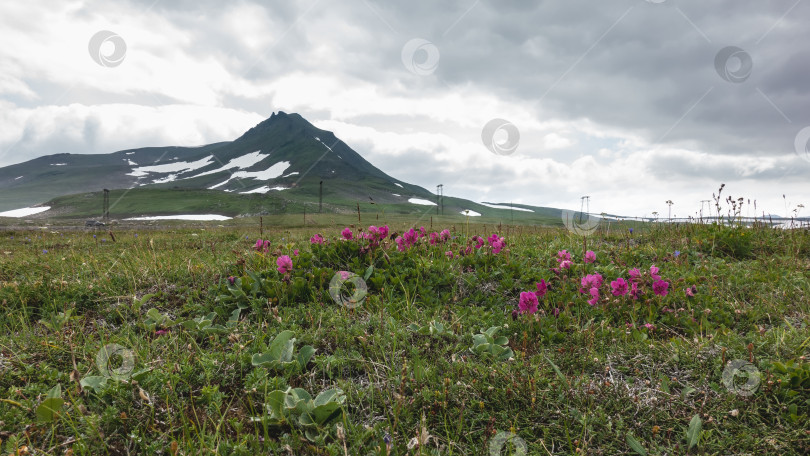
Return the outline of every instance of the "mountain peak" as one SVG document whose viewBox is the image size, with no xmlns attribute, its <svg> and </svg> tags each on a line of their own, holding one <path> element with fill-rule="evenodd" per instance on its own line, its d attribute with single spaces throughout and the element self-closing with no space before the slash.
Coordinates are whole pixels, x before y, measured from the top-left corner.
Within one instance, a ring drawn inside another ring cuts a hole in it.
<svg viewBox="0 0 810 456">
<path fill-rule="evenodd" d="M 316 128 L 299 114 L 295 113 L 288 114 L 283 111 L 279 111 L 271 114 L 271 116 L 250 129 L 237 139 L 236 142 L 246 139 L 252 139 L 270 133 L 274 130 L 278 131 L 295 132 L 299 132 L 310 129 L 315 130 Z"/>
</svg>

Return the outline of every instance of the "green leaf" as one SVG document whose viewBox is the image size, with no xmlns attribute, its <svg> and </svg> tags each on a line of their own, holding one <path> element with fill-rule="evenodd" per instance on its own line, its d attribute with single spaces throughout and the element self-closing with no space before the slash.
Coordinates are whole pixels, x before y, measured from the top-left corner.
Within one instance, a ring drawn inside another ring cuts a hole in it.
<svg viewBox="0 0 810 456">
<path fill-rule="evenodd" d="M 325 425 L 340 415 L 342 410 L 341 404 L 335 402 L 332 402 L 315 407 L 309 414 L 312 418 L 313 416 L 315 422 L 320 425 Z"/>
<path fill-rule="evenodd" d="M 88 388 L 92 389 L 97 392 L 105 387 L 107 382 L 107 376 L 88 376 L 81 379 L 80 384 L 81 388 Z"/>
<path fill-rule="evenodd" d="M 46 397 L 49 398 L 60 398 L 61 396 L 61 384 L 58 384 L 52 388 L 47 394 Z"/>
<path fill-rule="evenodd" d="M 236 326 L 238 324 L 240 315 L 241 309 L 237 308 L 231 314 L 227 323 L 226 324 L 228 328 L 232 328 Z"/>
<path fill-rule="evenodd" d="M 633 437 L 630 433 L 626 433 L 626 441 L 629 447 L 639 455 L 642 456 L 647 456 L 648 452 L 641 444 L 638 440 Z"/>
<path fill-rule="evenodd" d="M 43 422 L 51 422 L 57 419 L 65 401 L 61 397 L 61 386 L 58 384 L 48 392 L 45 400 L 37 407 L 35 412 L 38 421 Z"/>
<path fill-rule="evenodd" d="M 692 448 L 698 443 L 702 429 L 702 420 L 699 415 L 695 415 L 691 420 L 687 432 L 687 439 L 688 449 Z"/>
<path fill-rule="evenodd" d="M 369 278 L 372 274 L 374 270 L 374 269 L 373 265 L 370 265 L 366 270 L 364 276 L 363 275 L 363 280 L 368 280 Z"/>
<path fill-rule="evenodd" d="M 329 403 L 329 402 L 342 403 L 345 401 L 345 396 L 342 390 L 338 388 L 333 388 L 322 391 L 314 400 L 313 405 L 316 407 Z"/>
<path fill-rule="evenodd" d="M 288 342 L 292 339 L 294 334 L 293 331 L 285 330 L 278 334 L 271 343 L 267 353 L 271 359 L 276 360 L 281 360 L 282 355 Z"/>
<path fill-rule="evenodd" d="M 264 353 L 259 353 L 252 355 L 251 362 L 253 366 L 261 366 L 274 364 L 272 363 L 278 360 L 273 358 L 268 351 Z"/>
<path fill-rule="evenodd" d="M 279 361 L 283 363 L 287 363 L 293 360 L 293 356 L 294 346 L 296 339 L 292 338 L 286 342 L 282 351 Z"/>
<path fill-rule="evenodd" d="M 315 352 L 315 350 L 311 345 L 307 345 L 300 348 L 298 355 L 298 363 L 303 370 L 309 362 L 311 358 Z"/>
</svg>

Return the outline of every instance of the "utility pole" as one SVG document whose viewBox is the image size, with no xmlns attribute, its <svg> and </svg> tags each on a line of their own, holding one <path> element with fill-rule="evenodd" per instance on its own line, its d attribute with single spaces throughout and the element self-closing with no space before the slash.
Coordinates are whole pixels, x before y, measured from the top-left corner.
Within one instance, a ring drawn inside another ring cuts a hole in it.
<svg viewBox="0 0 810 456">
<path fill-rule="evenodd" d="M 579 223 L 581 224 L 583 223 L 582 218 L 583 214 L 588 213 L 589 213 L 589 202 L 590 196 L 582 196 L 581 199 L 581 203 L 580 218 Z"/>
<path fill-rule="evenodd" d="M 102 218 L 105 222 L 109 220 L 109 190 L 107 189 L 103 189 L 103 211 Z"/>
<path fill-rule="evenodd" d="M 670 224 L 672 221 L 671 210 L 671 206 L 674 204 L 672 200 L 667 200 L 666 203 L 669 207 L 669 208 L 668 216 Z"/>
<path fill-rule="evenodd" d="M 704 204 L 709 203 L 712 201 L 710 200 L 701 200 L 701 207 L 700 214 L 701 222 L 703 219 L 703 210 Z M 710 204 L 709 207 L 710 209 Z"/>
<path fill-rule="evenodd" d="M 437 187 L 437 215 L 439 215 L 439 210 L 442 205 L 443 189 L 443 184 L 438 184 Z M 443 213 L 443 206 L 442 208 L 442 215 Z"/>
</svg>

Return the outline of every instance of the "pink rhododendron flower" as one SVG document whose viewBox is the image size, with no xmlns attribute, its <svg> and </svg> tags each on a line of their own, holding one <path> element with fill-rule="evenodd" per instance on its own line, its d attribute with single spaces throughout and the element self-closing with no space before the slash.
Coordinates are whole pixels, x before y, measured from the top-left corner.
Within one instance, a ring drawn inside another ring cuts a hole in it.
<svg viewBox="0 0 810 456">
<path fill-rule="evenodd" d="M 344 239 L 349 240 L 353 239 L 353 234 L 350 228 L 346 227 L 341 233 Z"/>
<path fill-rule="evenodd" d="M 314 236 L 310 238 L 311 245 L 312 244 L 323 244 L 324 242 L 324 238 L 319 234 L 315 234 Z"/>
<path fill-rule="evenodd" d="M 538 298 L 540 298 L 544 297 L 548 290 L 547 284 L 543 278 L 539 283 L 536 283 L 537 292 L 536 290 L 535 294 L 536 294 Z"/>
<path fill-rule="evenodd" d="M 296 248 L 293 252 L 294 256 L 298 256 L 299 254 L 299 250 L 297 249 Z"/>
<path fill-rule="evenodd" d="M 637 268 L 632 268 L 634 269 L 630 269 L 628 273 L 632 281 L 636 282 L 640 280 L 641 278 L 641 273 L 639 269 Z"/>
<path fill-rule="evenodd" d="M 611 282 L 612 292 L 613 296 L 623 296 L 627 294 L 629 290 L 628 283 L 621 277 L 616 280 Z"/>
<path fill-rule="evenodd" d="M 587 251 L 584 258 L 584 262 L 587 263 L 594 263 L 596 259 L 596 255 L 595 252 L 588 250 L 590 251 Z"/>
<path fill-rule="evenodd" d="M 399 251 L 405 251 L 405 244 L 403 239 L 402 236 L 397 236 L 395 240 L 395 242 L 397 245 L 398 252 Z"/>
<path fill-rule="evenodd" d="M 452 251 L 449 251 L 445 252 L 445 254 L 448 258 L 452 259 L 454 257 L 454 253 Z"/>
<path fill-rule="evenodd" d="M 411 229 L 404 233 L 403 235 L 403 239 L 405 242 L 406 247 L 410 247 L 416 243 L 418 239 L 418 235 L 416 231 L 412 228 Z"/>
<path fill-rule="evenodd" d="M 492 246 L 492 250 L 494 254 L 498 254 L 506 246 L 505 241 L 503 237 L 499 237 L 497 234 L 493 234 L 487 239 L 491 246 Z"/>
<path fill-rule="evenodd" d="M 603 283 L 603 277 L 599 274 L 589 274 L 581 279 L 581 284 L 582 288 L 586 289 L 593 288 L 600 288 Z"/>
<path fill-rule="evenodd" d="M 696 295 L 697 291 L 697 289 L 695 285 L 691 285 L 693 286 L 686 288 L 685 292 L 688 297 L 693 297 Z"/>
<path fill-rule="evenodd" d="M 649 331 L 651 331 L 655 329 L 655 326 L 649 323 L 647 323 L 643 325 Z"/>
<path fill-rule="evenodd" d="M 350 273 L 347 271 L 339 271 L 340 276 L 343 281 L 348 280 Z"/>
<path fill-rule="evenodd" d="M 650 269 L 650 273 L 652 278 L 657 281 L 661 280 L 661 278 L 658 274 L 659 270 L 660 269 L 654 266 L 651 266 Z"/>
<path fill-rule="evenodd" d="M 661 280 L 659 280 L 653 283 L 653 290 L 655 294 L 661 296 L 665 296 L 668 294 L 668 290 L 669 284 L 668 282 Z"/>
<path fill-rule="evenodd" d="M 448 241 L 450 237 L 450 233 L 448 229 L 443 229 L 440 234 L 442 241 Z"/>
<path fill-rule="evenodd" d="M 267 252 L 269 249 L 270 245 L 270 241 L 268 240 L 264 240 L 258 239 L 255 245 L 254 244 L 254 248 L 256 251 L 260 251 Z"/>
<path fill-rule="evenodd" d="M 570 269 L 573 263 L 571 260 L 564 260 L 560 262 L 560 267 L 563 269 Z"/>
<path fill-rule="evenodd" d="M 387 225 L 380 227 L 378 230 L 379 239 L 381 240 L 385 239 L 388 235 L 389 233 L 389 227 Z"/>
<path fill-rule="evenodd" d="M 537 297 L 535 293 L 527 292 L 521 292 L 520 297 L 519 304 L 519 308 L 522 313 L 526 313 L 533 314 L 537 311 L 538 305 L 538 301 Z"/>
<path fill-rule="evenodd" d="M 425 226 L 420 226 L 419 231 L 419 236 L 420 238 L 426 236 L 426 231 L 424 227 Z"/>
<path fill-rule="evenodd" d="M 476 242 L 478 244 L 474 247 L 477 249 L 479 249 L 483 247 L 485 243 L 485 240 L 481 237 L 476 235 L 472 237 L 472 240 Z"/>
<path fill-rule="evenodd" d="M 568 250 L 560 250 L 562 251 L 558 251 L 557 255 L 558 257 L 557 261 L 560 262 L 567 260 L 569 261 L 571 260 L 571 256 L 569 252 L 566 251 Z"/>
<path fill-rule="evenodd" d="M 290 271 L 293 266 L 292 261 L 290 257 L 286 255 L 283 255 L 278 258 L 276 262 L 278 266 L 277 271 L 284 274 Z"/>
<path fill-rule="evenodd" d="M 231 285 L 234 285 L 235 283 L 236 278 L 234 276 L 230 276 L 229 278 L 228 276 L 228 280 Z"/>
<path fill-rule="evenodd" d="M 589 305 L 593 306 L 598 302 L 599 296 L 599 289 L 594 287 L 589 290 L 589 293 L 591 296 L 593 298 L 587 301 Z"/>
<path fill-rule="evenodd" d="M 429 242 L 431 245 L 435 245 L 438 242 L 439 238 L 439 234 L 435 232 L 431 232 L 429 236 Z"/>
<path fill-rule="evenodd" d="M 370 235 L 369 238 L 377 238 L 379 234 L 379 230 L 376 226 L 372 225 L 368 227 L 367 234 Z"/>
<path fill-rule="evenodd" d="M 638 284 L 636 282 L 632 282 L 630 294 L 633 300 L 637 300 L 640 296 L 641 294 L 638 288 Z"/>
</svg>

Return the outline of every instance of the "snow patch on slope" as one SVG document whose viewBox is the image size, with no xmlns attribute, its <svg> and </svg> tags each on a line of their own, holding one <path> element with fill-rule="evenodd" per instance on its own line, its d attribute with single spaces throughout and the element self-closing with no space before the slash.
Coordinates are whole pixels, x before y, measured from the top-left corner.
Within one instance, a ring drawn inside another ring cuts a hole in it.
<svg viewBox="0 0 810 456">
<path fill-rule="evenodd" d="M 431 205 L 436 206 L 436 203 L 433 202 L 428 200 L 417 198 L 409 198 L 408 202 L 413 204 L 424 205 Z"/>
<path fill-rule="evenodd" d="M 517 211 L 534 212 L 533 210 L 517 207 L 506 206 L 490 204 L 488 203 L 479 203 L 480 205 L 492 208 L 499 209 L 512 209 Z"/>
<path fill-rule="evenodd" d="M 31 207 L 23 208 L 2 212 L 0 212 L 0 217 L 11 217 L 15 218 L 28 216 L 47 211 L 51 208 L 48 206 L 43 206 L 39 207 Z"/>
<path fill-rule="evenodd" d="M 182 173 L 195 170 L 212 164 L 213 156 L 209 156 L 193 162 L 179 162 L 133 168 L 132 172 L 128 173 L 127 175 L 138 177 L 142 177 L 146 176 L 150 173 L 169 173 L 171 172 Z"/>
</svg>

